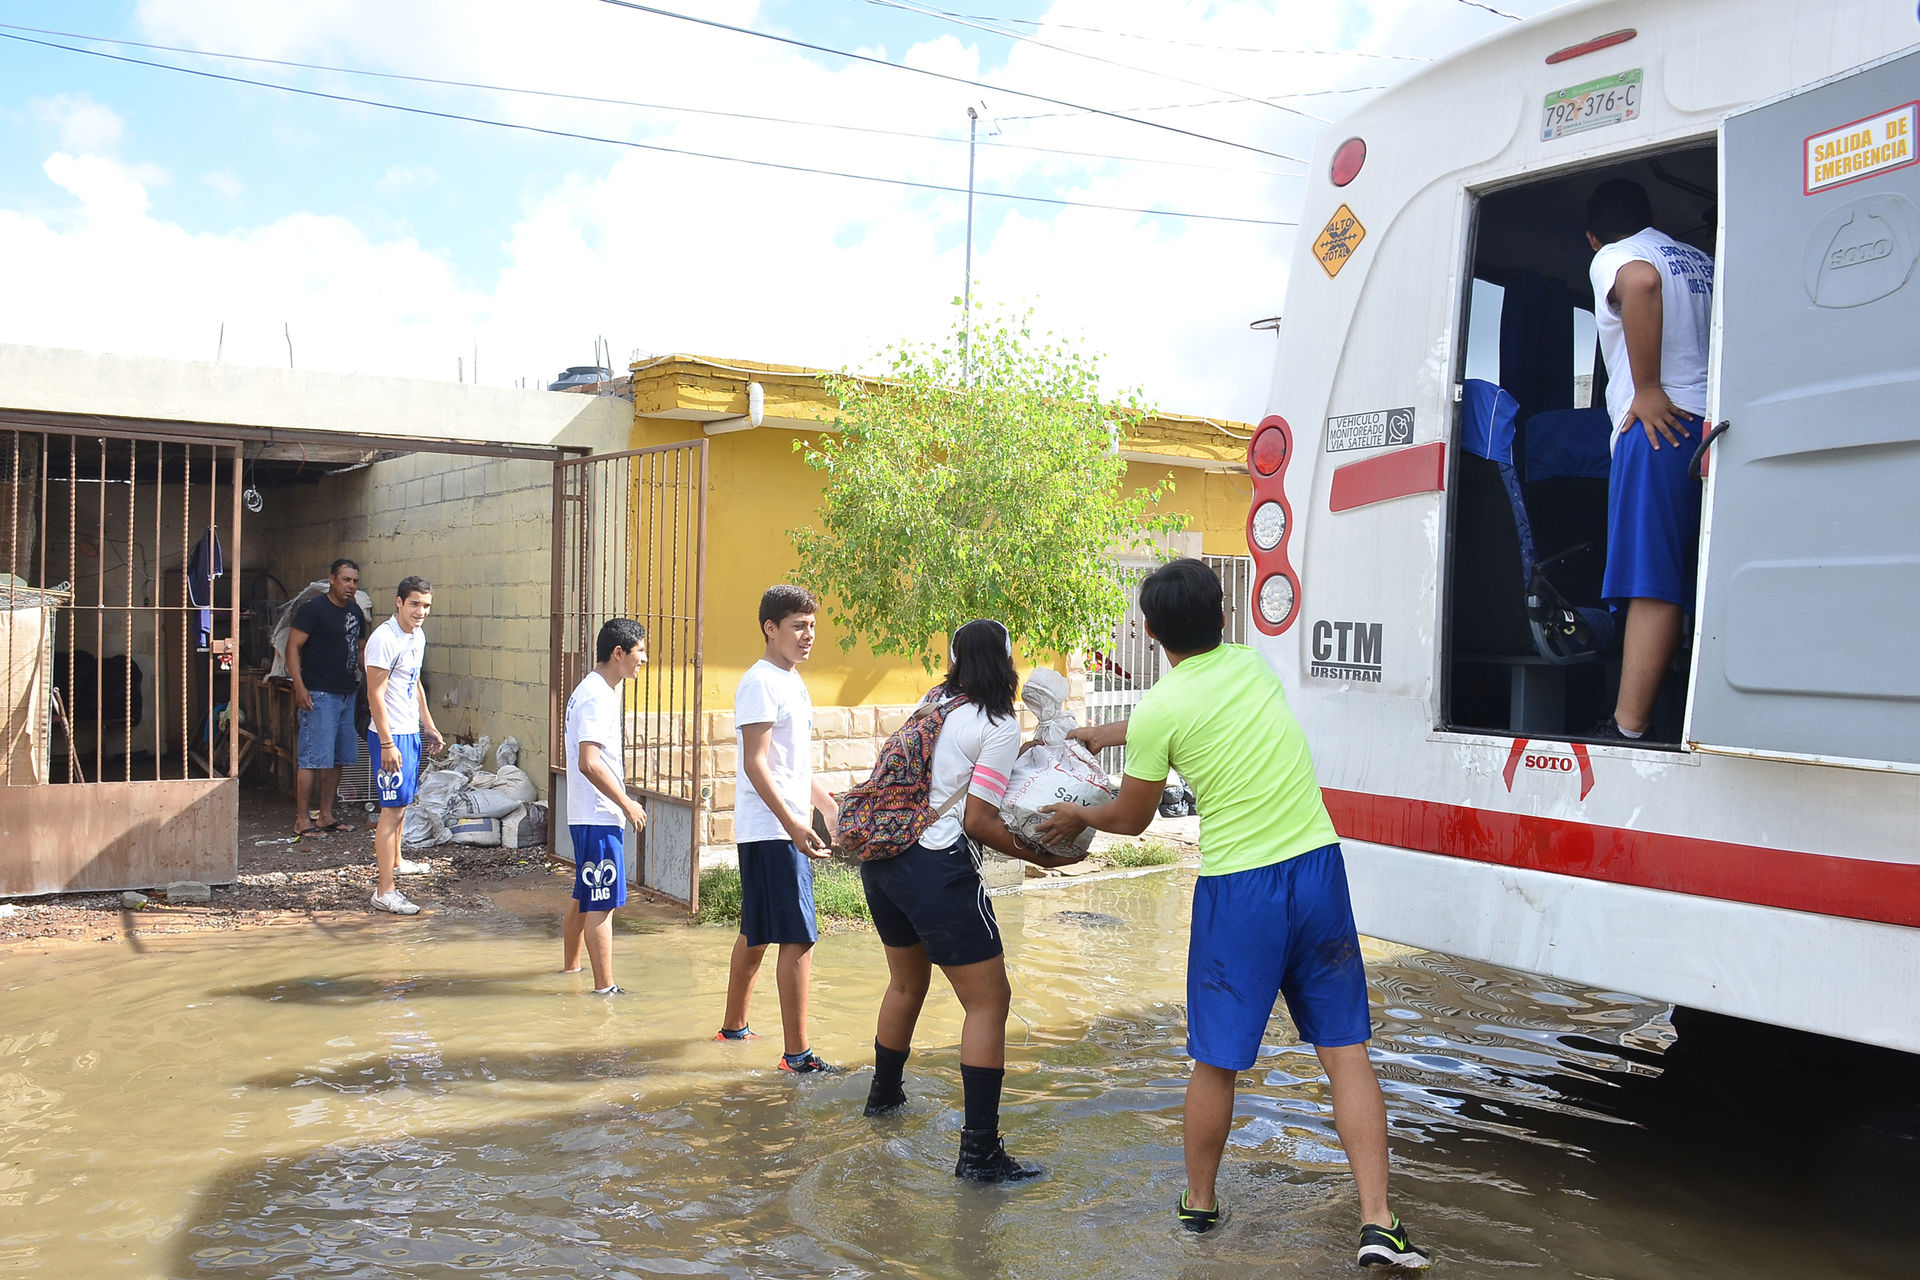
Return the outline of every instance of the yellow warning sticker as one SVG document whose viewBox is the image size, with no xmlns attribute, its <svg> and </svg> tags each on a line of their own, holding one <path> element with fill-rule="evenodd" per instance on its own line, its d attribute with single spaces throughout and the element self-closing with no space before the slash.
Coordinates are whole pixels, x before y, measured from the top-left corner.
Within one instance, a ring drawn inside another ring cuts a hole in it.
<svg viewBox="0 0 1920 1280">
<path fill-rule="evenodd" d="M 1916 132 L 1920 130 L 1920 103 L 1911 103 L 1805 139 L 1805 194 L 1810 194 L 1915 163 Z"/>
<path fill-rule="evenodd" d="M 1365 228 L 1346 204 L 1342 202 L 1313 244 L 1313 254 L 1330 278 L 1335 277 L 1353 254 L 1366 234 Z"/>
</svg>

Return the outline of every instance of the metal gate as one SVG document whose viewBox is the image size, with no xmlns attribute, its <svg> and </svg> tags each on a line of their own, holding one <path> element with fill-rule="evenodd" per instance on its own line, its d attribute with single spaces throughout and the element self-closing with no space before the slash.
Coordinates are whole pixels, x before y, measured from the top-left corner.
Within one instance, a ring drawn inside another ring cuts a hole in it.
<svg viewBox="0 0 1920 1280">
<path fill-rule="evenodd" d="M 144 887 L 182 879 L 231 884 L 237 873 L 238 784 L 235 763 L 251 735 L 227 709 L 238 705 L 234 638 L 238 635 L 242 516 L 239 449 L 229 442 L 36 425 L 30 429 L 0 425 L 0 710 L 6 726 L 0 756 L 0 896 Z"/>
<path fill-rule="evenodd" d="M 1162 674 L 1164 662 L 1159 644 L 1149 636 L 1138 602 L 1139 583 L 1158 565 L 1158 561 L 1124 560 L 1113 570 L 1127 597 L 1126 612 L 1115 625 L 1107 648 L 1092 653 L 1086 699 L 1088 723 L 1099 724 L 1129 719 L 1133 707 Z M 1252 564 L 1249 556 L 1203 556 L 1204 560 L 1221 580 L 1226 614 L 1225 643 L 1247 644 Z M 1114 747 L 1101 754 L 1102 764 L 1116 775 L 1124 768 L 1124 747 Z"/>
<path fill-rule="evenodd" d="M 594 665 L 594 644 L 600 625 L 610 617 L 632 617 L 646 628 L 649 661 L 623 689 L 623 774 L 630 790 L 642 797 L 648 816 L 647 830 L 629 844 L 629 881 L 646 893 L 696 909 L 711 743 L 703 708 L 703 641 L 708 458 L 705 440 L 561 461 L 554 478 L 550 724 L 556 850 L 570 850 L 564 810 L 564 712 L 569 693 Z"/>
</svg>

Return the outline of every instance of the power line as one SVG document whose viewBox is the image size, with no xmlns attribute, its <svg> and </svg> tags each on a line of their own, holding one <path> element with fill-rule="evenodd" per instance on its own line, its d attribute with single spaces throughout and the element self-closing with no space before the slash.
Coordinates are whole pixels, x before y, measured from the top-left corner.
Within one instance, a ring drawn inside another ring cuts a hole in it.
<svg viewBox="0 0 1920 1280">
<path fill-rule="evenodd" d="M 276 83 L 71 46 L 0 30 L 0 38 L 48 48 L 224 82 L 265 88 L 296 95 L 423 116 L 566 139 L 783 171 L 944 193 L 965 194 L 966 188 L 899 178 L 849 172 L 608 137 L 387 102 Z M 1263 226 L 1296 226 L 1298 222 L 1186 211 L 1163 210 L 1026 194 L 983 190 L 975 193 L 982 197 L 1048 205 Z"/>
<path fill-rule="evenodd" d="M 1131 112 L 1165 111 L 1221 105 L 1239 104 L 1242 100 L 1236 97 L 1204 100 L 1193 102 L 1139 106 L 1127 108 Z M 1342 94 L 1378 91 L 1391 87 L 1381 84 L 1306 91 L 1276 97 L 1290 97 L 1329 96 Z M 1072 117 L 1083 113 L 1076 111 L 1052 112 L 994 116 L 997 122 L 1005 122 Z"/>
<path fill-rule="evenodd" d="M 0 29 L 95 43 L 255 64 L 359 77 L 657 111 L 964 145 L 965 139 L 911 131 L 634 100 L 401 73 L 379 71 L 160 44 L 32 27 L 0 22 Z M 978 145 L 1002 149 L 1123 162 L 1280 177 L 1299 177 L 1270 170 L 1112 154 L 1028 144 L 988 141 Z"/>
<path fill-rule="evenodd" d="M 1502 18 L 1517 22 L 1525 21 L 1520 15 L 1505 11 L 1477 0 L 1456 0 L 1461 4 L 1488 12 Z"/>
<path fill-rule="evenodd" d="M 1092 107 L 1028 91 L 990 84 L 929 69 L 910 66 L 867 55 L 828 47 L 793 38 L 643 4 L 633 0 L 599 0 L 605 4 L 775 42 L 812 51 L 953 83 L 988 92 L 1012 95 L 1175 133 L 1203 141 L 1300 163 L 1307 162 L 1301 157 L 1212 136 L 1156 121 L 1145 120 L 1101 108 Z"/>
<path fill-rule="evenodd" d="M 1070 56 L 1215 92 L 1230 94 L 1247 102 L 1266 106 L 1323 124 L 1327 123 L 1326 118 L 1271 100 L 1252 97 L 1227 88 L 1119 61 L 996 27 L 971 17 L 902 0 L 866 0 L 869 4 L 933 17 Z"/>
<path fill-rule="evenodd" d="M 1175 46 L 1226 52 L 1294 56 L 1345 56 L 1366 59 L 1419 62 L 1432 61 L 1427 56 L 1395 54 L 1360 50 L 1241 46 L 1181 39 L 1175 37 L 1144 34 L 1049 20 L 1014 17 L 998 17 L 978 15 L 953 15 L 967 17 L 982 21 L 1043 28 L 1048 27 Z"/>
</svg>

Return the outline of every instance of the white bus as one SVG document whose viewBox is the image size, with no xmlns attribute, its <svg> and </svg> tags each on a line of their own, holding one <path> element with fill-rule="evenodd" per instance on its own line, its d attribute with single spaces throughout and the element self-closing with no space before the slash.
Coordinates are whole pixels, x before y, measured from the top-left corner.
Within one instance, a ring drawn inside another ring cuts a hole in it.
<svg viewBox="0 0 1920 1280">
<path fill-rule="evenodd" d="M 1317 151 L 1291 274 L 1268 413 L 1249 448 L 1255 639 L 1305 724 L 1346 854 L 1363 933 L 1748 1019 L 1920 1052 L 1920 281 L 1920 15 L 1913 0 L 1588 0 L 1512 27 L 1424 70 L 1332 128 Z M 1668 746 L 1579 741 L 1611 709 L 1620 660 L 1573 620 L 1597 600 L 1605 543 L 1607 423 L 1594 344 L 1584 201 L 1612 176 L 1644 186 L 1660 228 L 1716 258 L 1709 423 L 1724 430 L 1703 453 L 1706 476 L 1697 599 L 1663 710 Z"/>
</svg>

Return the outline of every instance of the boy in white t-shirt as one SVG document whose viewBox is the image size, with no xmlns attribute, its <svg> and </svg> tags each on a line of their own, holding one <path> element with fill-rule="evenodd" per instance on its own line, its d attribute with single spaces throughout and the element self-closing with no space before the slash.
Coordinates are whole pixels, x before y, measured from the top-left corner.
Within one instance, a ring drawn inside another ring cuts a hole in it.
<svg viewBox="0 0 1920 1280">
<path fill-rule="evenodd" d="M 578 973 L 583 942 L 592 969 L 595 995 L 622 994 L 613 981 L 611 912 L 627 902 L 623 836 L 629 822 L 637 832 L 646 824 L 644 809 L 625 791 L 622 768 L 622 682 L 634 677 L 646 659 L 645 627 L 630 618 L 613 618 L 602 625 L 596 638 L 596 665 L 573 691 L 566 706 L 564 736 L 567 818 L 577 870 L 563 923 L 563 973 Z"/>
<path fill-rule="evenodd" d="M 734 1041 L 758 1038 L 748 1027 L 748 1003 L 767 945 L 778 944 L 777 977 L 785 1050 L 778 1069 L 797 1073 L 837 1071 L 811 1051 L 808 1033 L 808 993 L 812 948 L 816 940 L 812 861 L 828 857 L 827 847 L 811 826 L 812 809 L 819 807 L 831 831 L 837 820 L 837 804 L 811 771 L 812 703 L 796 667 L 808 658 L 814 641 L 817 601 L 805 588 L 782 584 L 765 591 L 758 611 L 765 644 L 764 656 L 743 675 L 734 703 L 742 786 L 737 789 L 735 829 L 742 889 L 741 931 L 733 949 L 723 1024 L 715 1039 Z"/>
<path fill-rule="evenodd" d="M 401 847 L 404 813 L 417 791 L 424 736 L 426 754 L 436 754 L 442 746 L 420 679 L 425 649 L 424 623 L 432 606 L 432 586 L 424 577 L 408 576 L 398 583 L 395 614 L 369 635 L 363 649 L 371 721 L 368 732 L 369 757 L 377 764 L 376 782 L 380 809 L 375 838 L 378 884 L 371 903 L 376 910 L 403 915 L 418 914 L 420 908 L 397 889 L 393 880 L 396 872 L 418 874 L 429 870 L 428 864 L 402 859 Z"/>
<path fill-rule="evenodd" d="M 1608 551 L 1601 595 L 1624 613 L 1622 669 L 1614 714 L 1591 731 L 1591 738 L 1617 742 L 1643 739 L 1653 727 L 1655 703 L 1681 637 L 1684 614 L 1693 603 L 1703 486 L 1689 470 L 1706 409 L 1714 263 L 1709 255 L 1653 229 L 1647 193 L 1631 180 L 1612 179 L 1595 188 L 1587 207 L 1587 239 L 1595 254 L 1590 269 L 1597 332 L 1608 379 L 1607 407 L 1614 430 L 1609 488 Z"/>
</svg>

